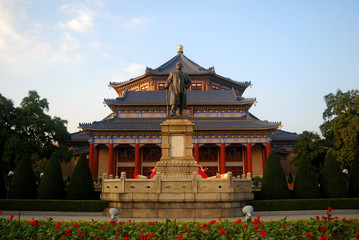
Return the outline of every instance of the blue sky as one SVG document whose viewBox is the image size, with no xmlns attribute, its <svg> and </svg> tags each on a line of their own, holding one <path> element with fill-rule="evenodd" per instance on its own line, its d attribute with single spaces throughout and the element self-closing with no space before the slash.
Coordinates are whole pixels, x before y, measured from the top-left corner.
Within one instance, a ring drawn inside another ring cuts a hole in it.
<svg viewBox="0 0 359 240">
<path fill-rule="evenodd" d="M 183 44 L 185 55 L 205 68 L 214 66 L 217 74 L 239 81 L 251 81 L 253 86 L 245 91 L 244 97 L 256 97 L 258 103 L 249 110 L 260 119 L 282 122 L 283 130 L 300 133 L 305 130 L 319 132 L 319 125 L 323 123 L 322 114 L 325 108 L 324 96 L 339 89 L 345 91 L 359 88 L 359 0 L 339 1 L 293 1 L 289 0 L 267 1 L 117 1 L 93 0 L 74 1 L 58 0 L 18 0 L 12 1 L 0 0 L 0 93 L 18 106 L 29 90 L 36 90 L 42 98 L 47 98 L 50 105 L 49 114 L 68 120 L 68 132 L 76 132 L 79 122 L 90 122 L 100 120 L 109 114 L 110 110 L 103 105 L 103 98 L 117 98 L 115 91 L 107 86 L 112 81 L 123 81 L 144 74 L 146 66 L 155 68 L 176 55 L 178 45 Z"/>
</svg>

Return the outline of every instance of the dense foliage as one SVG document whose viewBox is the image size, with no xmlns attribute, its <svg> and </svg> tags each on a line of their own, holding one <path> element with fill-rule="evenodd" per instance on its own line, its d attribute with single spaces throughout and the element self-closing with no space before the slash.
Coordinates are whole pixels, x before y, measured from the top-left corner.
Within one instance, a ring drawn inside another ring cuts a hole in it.
<svg viewBox="0 0 359 240">
<path fill-rule="evenodd" d="M 34 220 L 28 221 L 24 220 L 18 221 L 7 219 L 0 220 L 0 239 L 99 239 L 139 239 L 143 240 L 148 239 L 188 239 L 192 240 L 203 239 L 262 239 L 264 238 L 271 239 L 353 239 L 359 237 L 358 219 L 341 219 L 331 215 L 331 208 L 328 208 L 328 216 L 317 216 L 315 219 L 290 221 L 286 220 L 274 221 L 262 221 L 258 215 L 252 222 L 246 222 L 241 219 L 234 221 L 213 220 L 206 222 L 166 220 L 165 222 L 134 222 L 130 220 L 127 222 L 121 222 L 107 221 L 101 222 L 91 221 L 82 221 L 78 222 L 72 221 L 53 221 L 49 218 L 41 220 Z"/>
<path fill-rule="evenodd" d="M 65 193 L 62 173 L 60 161 L 61 157 L 60 152 L 59 150 L 55 150 L 47 164 L 46 169 L 42 178 L 40 184 L 38 191 L 38 198 L 41 199 L 62 199 L 65 197 Z"/>
<path fill-rule="evenodd" d="M 68 191 L 66 197 L 68 199 L 79 200 L 94 199 L 95 197 L 94 185 L 91 172 L 89 166 L 88 159 L 87 159 L 85 154 L 81 154 L 81 155 L 76 165 L 71 178 L 70 181 Z"/>
<path fill-rule="evenodd" d="M 323 113 L 324 122 L 320 127 L 322 133 L 326 140 L 328 145 L 333 148 L 333 153 L 336 157 L 343 167 L 349 166 L 352 161 L 354 160 L 356 152 L 359 147 L 359 90 L 352 90 L 345 92 L 338 90 L 336 94 L 330 93 L 324 97 L 327 107 Z"/>
<path fill-rule="evenodd" d="M 332 150 L 330 149 L 327 154 L 326 159 L 319 178 L 321 192 L 323 197 L 330 198 L 343 198 L 348 197 L 347 186 L 345 179 L 340 167 L 339 162 L 335 158 Z"/>
<path fill-rule="evenodd" d="M 318 183 L 318 179 L 315 172 L 313 167 L 307 155 L 305 153 L 301 158 L 300 163 L 296 172 L 296 177 L 294 183 L 294 190 L 293 188 L 295 198 L 302 199 L 316 198 L 320 198 L 320 189 Z"/>
<path fill-rule="evenodd" d="M 350 197 L 359 198 L 359 148 L 358 148 L 354 159 L 353 159 L 351 168 L 350 168 L 349 187 L 349 193 Z"/>
<path fill-rule="evenodd" d="M 285 175 L 279 160 L 275 152 L 271 151 L 269 154 L 264 170 L 262 181 L 261 194 L 261 199 L 288 199 L 291 197 L 286 181 Z"/>
<path fill-rule="evenodd" d="M 326 151 L 325 141 L 321 139 L 321 137 L 317 133 L 306 131 L 303 132 L 303 133 L 299 135 L 299 137 L 296 141 L 293 146 L 296 155 L 292 161 L 292 163 L 293 163 L 298 166 L 303 155 L 306 154 L 314 168 L 315 172 L 318 173 L 320 172 L 320 169 L 324 163 Z"/>
<path fill-rule="evenodd" d="M 71 158 L 71 152 L 67 150 L 67 146 L 70 136 L 66 128 L 67 121 L 61 119 L 57 117 L 52 117 L 45 112 L 49 112 L 49 105 L 46 98 L 41 99 L 36 91 L 29 91 L 28 95 L 22 101 L 19 107 L 15 107 L 12 101 L 6 98 L 0 94 L 0 169 L 1 179 L 7 180 L 7 173 L 11 170 L 15 170 L 23 156 L 27 155 L 33 164 L 37 161 L 50 158 L 50 157 L 55 148 L 60 148 L 65 156 L 64 161 L 69 161 Z M 5 194 L 0 194 L 1 197 Z"/>
<path fill-rule="evenodd" d="M 9 194 L 9 198 L 20 199 L 36 199 L 36 185 L 32 167 L 30 157 L 27 155 L 23 155 L 22 159 L 18 165 L 17 170 L 16 168 L 15 175 L 13 181 L 12 187 L 10 190 Z"/>
</svg>

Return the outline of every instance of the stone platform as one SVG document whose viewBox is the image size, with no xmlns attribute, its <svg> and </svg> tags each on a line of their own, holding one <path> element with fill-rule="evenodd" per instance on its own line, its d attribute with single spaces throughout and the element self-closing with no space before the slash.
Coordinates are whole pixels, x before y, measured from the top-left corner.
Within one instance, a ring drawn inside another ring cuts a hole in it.
<svg viewBox="0 0 359 240">
<path fill-rule="evenodd" d="M 251 179 L 242 179 L 233 177 L 231 172 L 227 172 L 227 179 L 203 179 L 198 173 L 198 165 L 193 156 L 193 144 L 192 140 L 193 132 L 193 123 L 182 117 L 183 118 L 168 119 L 161 124 L 162 130 L 162 155 L 161 159 L 157 164 L 157 174 L 151 179 L 126 179 L 126 173 L 122 172 L 120 178 L 116 175 L 115 179 L 108 178 L 104 174 L 101 198 L 103 200 L 109 201 L 109 208 L 114 207 L 122 210 L 118 217 L 127 218 L 195 218 L 218 217 L 238 217 L 243 215 L 241 210 L 248 200 L 252 200 L 253 196 L 251 184 Z M 108 215 L 108 210 L 105 210 L 103 214 Z"/>
</svg>

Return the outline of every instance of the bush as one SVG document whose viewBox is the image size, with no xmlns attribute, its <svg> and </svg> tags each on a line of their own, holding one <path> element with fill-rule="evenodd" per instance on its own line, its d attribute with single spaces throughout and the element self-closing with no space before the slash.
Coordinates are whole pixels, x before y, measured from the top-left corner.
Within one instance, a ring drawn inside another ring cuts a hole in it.
<svg viewBox="0 0 359 240">
<path fill-rule="evenodd" d="M 95 198 L 95 194 L 93 181 L 91 171 L 90 171 L 88 159 L 87 159 L 85 154 L 81 154 L 80 158 L 77 163 L 74 170 L 71 178 L 69 184 L 68 193 L 67 191 L 66 198 L 69 199 L 77 200 L 88 199 L 93 199 Z"/>
<path fill-rule="evenodd" d="M 355 157 L 352 163 L 352 165 L 350 170 L 349 187 L 349 191 L 350 197 L 352 197 L 359 198 L 359 150 L 357 150 Z"/>
<path fill-rule="evenodd" d="M 50 211 L 73 212 L 101 212 L 108 207 L 108 202 L 99 200 L 37 200 L 33 200 L 25 199 L 27 200 L 9 199 L 0 200 L 0 210 L 9 210 L 32 211 Z"/>
<path fill-rule="evenodd" d="M 274 151 L 271 151 L 266 162 L 262 180 L 261 195 L 261 199 L 286 199 L 290 198 L 290 192 L 287 185 L 285 175 L 278 158 Z"/>
<path fill-rule="evenodd" d="M 274 200 L 254 200 L 247 203 L 253 207 L 255 211 L 278 211 L 301 210 L 327 210 L 328 207 L 331 207 L 335 209 L 359 209 L 359 198 L 328 198 L 324 199 L 296 199 Z"/>
<path fill-rule="evenodd" d="M 63 179 L 60 161 L 60 157 L 59 153 L 56 149 L 52 155 L 47 165 L 38 190 L 38 198 L 41 199 L 64 199 L 65 195 Z"/>
<path fill-rule="evenodd" d="M 295 198 L 302 199 L 316 198 L 320 198 L 320 189 L 318 185 L 318 180 L 315 173 L 313 165 L 312 165 L 310 160 L 306 154 L 304 154 L 301 158 L 296 174 L 296 177 L 294 181 L 294 190 L 293 188 Z"/>
<path fill-rule="evenodd" d="M 30 154 L 25 154 L 22 158 L 15 172 L 14 178 L 12 184 L 12 186 L 9 192 L 9 198 L 20 199 L 36 199 L 36 185 L 32 167 L 31 164 Z"/>
<path fill-rule="evenodd" d="M 333 154 L 332 150 L 329 150 L 327 154 L 325 162 L 323 167 L 321 171 L 320 180 L 320 186 L 321 192 L 323 197 L 328 198 L 344 198 L 348 197 L 347 186 L 344 176 L 341 170 L 339 162 L 335 158 Z"/>
</svg>

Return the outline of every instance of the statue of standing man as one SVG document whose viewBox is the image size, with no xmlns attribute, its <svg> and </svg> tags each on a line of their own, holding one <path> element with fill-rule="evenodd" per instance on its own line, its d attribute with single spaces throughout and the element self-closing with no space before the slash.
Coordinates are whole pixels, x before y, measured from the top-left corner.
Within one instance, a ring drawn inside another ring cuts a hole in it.
<svg viewBox="0 0 359 240">
<path fill-rule="evenodd" d="M 183 109 L 188 106 L 187 105 L 186 93 L 185 90 L 189 88 L 191 85 L 191 81 L 188 75 L 182 71 L 183 66 L 179 61 L 176 65 L 177 72 L 171 72 L 166 82 L 165 89 L 169 89 L 171 85 L 171 89 L 170 102 L 171 108 L 170 115 L 172 116 L 176 116 L 177 109 L 179 109 L 178 113 L 180 117 L 183 113 Z"/>
</svg>

